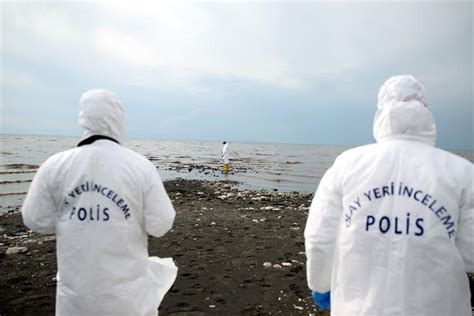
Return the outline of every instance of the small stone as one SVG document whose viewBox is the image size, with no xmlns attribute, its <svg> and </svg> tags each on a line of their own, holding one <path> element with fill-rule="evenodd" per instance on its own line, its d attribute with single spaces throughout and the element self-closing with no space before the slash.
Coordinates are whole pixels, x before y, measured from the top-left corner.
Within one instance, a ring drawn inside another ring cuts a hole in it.
<svg viewBox="0 0 474 316">
<path fill-rule="evenodd" d="M 300 306 L 296 306 L 295 304 L 294 308 L 297 310 L 301 310 L 300 311 L 304 310 L 304 308 Z"/>
<path fill-rule="evenodd" d="M 55 241 L 56 240 L 56 236 L 48 236 L 50 237 L 46 237 L 45 240 L 46 241 Z"/>
<path fill-rule="evenodd" d="M 263 262 L 263 266 L 267 268 L 271 267 L 272 265 L 273 264 L 269 262 L 265 262 L 264 264 Z"/>
<path fill-rule="evenodd" d="M 283 267 L 279 264 L 275 264 L 274 263 L 273 268 L 277 269 L 281 269 Z"/>
<path fill-rule="evenodd" d="M 197 192 L 198 195 L 204 195 L 204 192 L 198 191 L 200 192 Z"/>
<path fill-rule="evenodd" d="M 282 262 L 282 266 L 287 267 L 291 267 L 292 265 L 292 263 L 288 262 Z"/>
<path fill-rule="evenodd" d="M 216 224 L 216 222 L 211 222 L 210 224 L 211 226 L 215 226 Z"/>
<path fill-rule="evenodd" d="M 25 253 L 29 250 L 28 249 L 27 247 L 11 247 L 7 249 L 6 254 L 9 255 L 16 254 Z"/>
<path fill-rule="evenodd" d="M 215 308 L 217 306 L 213 305 L 209 305 L 209 308 Z"/>
</svg>

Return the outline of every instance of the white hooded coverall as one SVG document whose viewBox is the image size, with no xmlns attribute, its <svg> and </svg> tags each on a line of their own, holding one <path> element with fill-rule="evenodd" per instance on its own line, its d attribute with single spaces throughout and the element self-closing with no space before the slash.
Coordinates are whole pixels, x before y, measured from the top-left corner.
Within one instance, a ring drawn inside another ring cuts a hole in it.
<svg viewBox="0 0 474 316">
<path fill-rule="evenodd" d="M 221 157 L 225 164 L 229 164 L 229 144 L 227 143 L 223 145 Z"/>
<path fill-rule="evenodd" d="M 164 235 L 172 226 L 175 213 L 155 166 L 144 157 L 110 140 L 100 139 L 92 143 L 53 155 L 42 164 L 34 178 L 22 208 L 22 214 L 25 225 L 38 233 L 56 233 L 58 268 L 56 315 L 156 315 L 161 300 L 174 281 L 177 271 L 171 259 L 148 258 L 147 233 L 157 237 Z M 114 93 L 103 90 L 91 90 L 82 95 L 80 103 L 79 123 L 85 129 L 84 140 L 94 135 L 107 136 L 121 143 L 123 136 L 123 111 L 119 99 Z"/>
<path fill-rule="evenodd" d="M 308 286 L 311 290 L 322 293 L 331 290 L 331 315 L 424 315 L 428 316 L 455 315 L 471 315 L 469 283 L 466 272 L 474 272 L 474 217 L 473 194 L 473 165 L 465 159 L 434 147 L 436 130 L 432 115 L 427 109 L 423 87 L 411 76 L 396 76 L 387 80 L 380 90 L 378 97 L 378 107 L 374 121 L 374 135 L 377 143 L 348 150 L 339 156 L 321 180 L 311 206 L 305 232 Z"/>
</svg>

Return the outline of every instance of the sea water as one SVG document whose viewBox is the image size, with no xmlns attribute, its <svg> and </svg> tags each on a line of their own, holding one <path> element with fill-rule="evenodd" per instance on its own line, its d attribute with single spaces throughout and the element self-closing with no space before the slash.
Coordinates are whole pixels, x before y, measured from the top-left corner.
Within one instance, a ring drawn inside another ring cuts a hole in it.
<svg viewBox="0 0 474 316">
<path fill-rule="evenodd" d="M 126 140 L 123 145 L 147 157 L 156 165 L 163 180 L 169 180 L 178 178 L 208 180 L 229 180 L 238 182 L 241 188 L 285 191 L 314 192 L 325 171 L 331 166 L 337 156 L 351 147 L 345 146 L 334 146 L 283 144 L 230 142 L 231 173 L 227 175 L 222 173 L 222 162 L 220 158 L 222 142 L 198 141 L 149 140 Z M 75 147 L 79 141 L 79 137 L 24 135 L 1 135 L 0 140 L 0 212 L 4 211 L 10 207 L 21 205 L 22 201 L 36 170 L 42 162 L 55 153 Z M 474 151 L 457 151 L 455 153 L 473 162 Z"/>
</svg>

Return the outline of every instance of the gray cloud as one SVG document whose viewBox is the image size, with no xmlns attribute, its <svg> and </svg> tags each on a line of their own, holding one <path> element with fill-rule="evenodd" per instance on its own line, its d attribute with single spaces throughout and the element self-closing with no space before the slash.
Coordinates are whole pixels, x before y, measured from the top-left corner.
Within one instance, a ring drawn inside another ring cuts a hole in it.
<svg viewBox="0 0 474 316">
<path fill-rule="evenodd" d="M 366 112 L 373 108 L 378 87 L 391 74 L 412 73 L 426 85 L 433 110 L 441 115 L 441 125 L 454 126 L 457 122 L 443 121 L 443 112 L 452 111 L 472 117 L 472 2 L 388 2 L 344 3 L 316 2 L 294 3 L 272 1 L 268 2 L 182 3 L 162 2 L 140 6 L 127 2 L 19 2 L 2 2 L 2 86 L 5 96 L 2 101 L 3 117 L 12 117 L 7 123 L 12 129 L 26 123 L 13 117 L 17 107 L 31 107 L 35 104 L 47 104 L 48 110 L 65 106 L 47 98 L 59 90 L 66 90 L 72 95 L 61 98 L 76 106 L 77 100 L 71 101 L 83 90 L 97 85 L 117 89 L 131 99 L 136 88 L 170 102 L 147 103 L 145 108 L 150 111 L 173 103 L 172 99 L 179 100 L 186 112 L 207 113 L 212 118 L 218 104 L 227 104 L 229 99 L 262 100 L 283 111 L 290 111 L 296 106 L 356 111 L 363 107 Z M 191 121 L 200 115 L 183 115 L 169 110 L 169 116 L 162 118 L 164 122 Z M 282 92 L 291 97 L 298 96 L 298 102 L 278 102 L 267 96 Z M 28 100 L 21 96 L 25 91 L 44 92 Z M 270 105 L 256 102 L 253 107 L 255 114 Z M 461 129 L 455 135 L 469 143 L 469 139 Z M 365 142 L 367 137 L 360 134 L 358 139 Z M 273 135 L 260 135 L 271 141 Z M 249 92 L 249 86 L 253 96 L 241 96 Z M 53 126 L 45 117 L 45 126 Z M 301 141 L 300 132 L 293 141 Z M 236 110 L 241 105 L 231 102 Z M 370 126 L 369 120 L 361 123 Z"/>
</svg>

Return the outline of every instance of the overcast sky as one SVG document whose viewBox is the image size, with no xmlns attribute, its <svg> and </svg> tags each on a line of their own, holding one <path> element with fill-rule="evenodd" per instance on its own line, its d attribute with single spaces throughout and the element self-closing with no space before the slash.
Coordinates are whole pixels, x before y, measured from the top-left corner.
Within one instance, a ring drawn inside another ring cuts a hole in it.
<svg viewBox="0 0 474 316">
<path fill-rule="evenodd" d="M 133 2 L 49 2 L 2 2 L 1 83 L 2 90 L 1 107 L 2 133 L 81 135 L 77 122 L 78 104 L 81 93 L 91 88 L 105 88 L 117 92 L 125 107 L 127 138 L 186 139 L 350 145 L 358 145 L 373 142 L 372 125 L 378 89 L 390 75 L 411 73 L 425 85 L 429 103 L 438 127 L 438 146 L 448 149 L 473 149 L 473 2 L 391 2 L 339 3 L 317 2 L 294 3 L 286 2 L 195 2 L 187 3 L 163 2 L 146 5 Z"/>
</svg>

